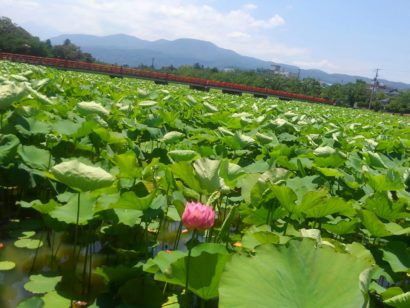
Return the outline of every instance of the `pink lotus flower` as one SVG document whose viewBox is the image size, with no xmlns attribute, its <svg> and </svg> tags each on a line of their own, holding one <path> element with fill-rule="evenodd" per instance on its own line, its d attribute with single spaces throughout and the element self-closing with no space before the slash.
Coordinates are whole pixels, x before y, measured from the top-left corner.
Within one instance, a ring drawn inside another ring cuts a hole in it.
<svg viewBox="0 0 410 308">
<path fill-rule="evenodd" d="M 213 226 L 215 218 L 215 213 L 212 207 L 202 204 L 198 202 L 188 202 L 185 207 L 182 217 L 182 222 L 185 227 L 190 230 L 205 230 L 210 228 Z"/>
</svg>

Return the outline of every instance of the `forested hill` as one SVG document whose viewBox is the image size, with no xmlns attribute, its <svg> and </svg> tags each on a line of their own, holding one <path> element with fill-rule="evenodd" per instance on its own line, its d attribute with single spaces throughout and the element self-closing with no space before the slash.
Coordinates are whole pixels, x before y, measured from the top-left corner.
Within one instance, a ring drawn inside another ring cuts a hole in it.
<svg viewBox="0 0 410 308">
<path fill-rule="evenodd" d="M 68 39 L 79 46 L 85 51 L 90 53 L 99 60 L 104 62 L 134 67 L 142 65 L 147 66 L 153 65 L 156 68 L 171 66 L 178 67 L 184 65 L 191 65 L 198 63 L 206 67 L 222 69 L 229 68 L 234 68 L 244 70 L 270 69 L 274 63 L 270 61 L 266 61 L 252 57 L 241 55 L 232 50 L 221 48 L 211 42 L 207 41 L 186 38 L 174 40 L 167 40 L 163 39 L 154 41 L 143 40 L 133 36 L 121 34 L 102 36 L 79 34 L 64 34 L 50 39 L 53 44 L 61 44 Z M 313 78 L 329 84 L 346 83 L 353 83 L 357 80 L 361 80 L 367 83 L 372 83 L 372 79 L 361 76 L 355 76 L 343 74 L 333 74 L 315 69 L 300 69 L 296 66 L 286 64 L 276 63 L 285 71 L 301 78 Z M 410 88 L 409 84 L 384 80 L 379 81 L 390 88 L 405 89 Z"/>
<path fill-rule="evenodd" d="M 90 53 L 82 52 L 79 46 L 76 45 L 67 40 L 58 45 L 52 46 L 50 39 L 44 42 L 39 39 L 39 38 L 32 35 L 27 31 L 12 22 L 12 20 L 6 17 L 0 17 L 0 51 L 38 56 L 54 57 L 72 60 L 79 60 L 89 62 L 94 62 L 95 60 Z"/>
</svg>

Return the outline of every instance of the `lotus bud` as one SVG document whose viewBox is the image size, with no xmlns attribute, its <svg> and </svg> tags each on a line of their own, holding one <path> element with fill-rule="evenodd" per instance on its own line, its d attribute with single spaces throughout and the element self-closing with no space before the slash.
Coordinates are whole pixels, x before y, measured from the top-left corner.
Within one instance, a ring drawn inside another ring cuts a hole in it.
<svg viewBox="0 0 410 308">
<path fill-rule="evenodd" d="M 215 213 L 212 207 L 202 204 L 198 202 L 188 202 L 185 207 L 182 217 L 182 222 L 185 227 L 190 230 L 205 230 L 211 228 L 214 224 L 215 217 Z"/>
</svg>

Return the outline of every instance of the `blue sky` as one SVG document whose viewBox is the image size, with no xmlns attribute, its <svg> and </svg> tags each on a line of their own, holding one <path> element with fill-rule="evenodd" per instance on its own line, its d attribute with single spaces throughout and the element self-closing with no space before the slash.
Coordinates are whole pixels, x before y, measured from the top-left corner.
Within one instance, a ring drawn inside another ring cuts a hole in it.
<svg viewBox="0 0 410 308">
<path fill-rule="evenodd" d="M 209 40 L 221 47 L 232 49 L 242 54 L 282 63 L 297 65 L 303 68 L 317 68 L 328 72 L 343 73 L 372 77 L 376 68 L 380 68 L 380 78 L 410 83 L 410 41 L 407 36 L 410 25 L 410 0 L 274 0 L 270 1 L 198 0 L 149 0 L 145 1 L 129 0 L 110 1 L 106 0 L 0 0 L 1 15 L 9 17 L 14 21 L 42 39 L 65 33 L 83 33 L 100 35 L 124 33 L 150 40 L 163 38 L 170 39 L 186 37 Z"/>
</svg>

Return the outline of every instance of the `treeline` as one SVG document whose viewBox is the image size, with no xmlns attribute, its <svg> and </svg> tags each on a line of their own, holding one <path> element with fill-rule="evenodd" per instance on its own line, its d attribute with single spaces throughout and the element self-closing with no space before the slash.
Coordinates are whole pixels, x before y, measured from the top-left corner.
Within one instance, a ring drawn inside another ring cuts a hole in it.
<svg viewBox="0 0 410 308">
<path fill-rule="evenodd" d="M 23 28 L 13 23 L 11 19 L 6 17 L 0 17 L 0 51 L 7 52 L 32 55 L 36 56 L 53 57 L 71 60 L 76 60 L 88 62 L 95 62 L 95 60 L 90 53 L 82 52 L 80 48 L 67 40 L 61 45 L 52 46 L 50 40 L 43 42 L 37 37 L 33 36 Z"/>
<path fill-rule="evenodd" d="M 245 71 L 241 70 L 219 70 L 216 68 L 207 68 L 197 63 L 193 65 L 185 65 L 178 68 L 172 67 L 163 67 L 161 71 L 178 75 L 202 78 L 221 81 L 243 84 L 253 86 L 285 91 L 326 98 L 336 102 L 339 105 L 351 107 L 368 108 L 372 96 L 372 92 L 368 84 L 362 80 L 358 80 L 354 83 L 338 84 L 329 85 L 320 83 L 317 79 L 309 78 L 299 79 L 295 76 L 286 76 L 278 74 L 274 74 L 270 71 L 264 70 Z M 374 94 L 372 98 L 371 108 L 377 110 L 385 110 L 393 112 L 410 113 L 410 90 L 399 92 L 395 91 L 392 95 L 387 94 L 383 91 L 377 90 Z"/>
</svg>

